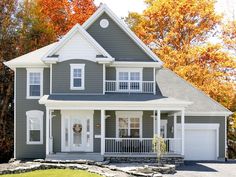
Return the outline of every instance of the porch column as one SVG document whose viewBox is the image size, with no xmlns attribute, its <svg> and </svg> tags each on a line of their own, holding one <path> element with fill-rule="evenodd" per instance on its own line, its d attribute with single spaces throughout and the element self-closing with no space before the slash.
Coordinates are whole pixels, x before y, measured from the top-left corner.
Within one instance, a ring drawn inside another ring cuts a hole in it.
<svg viewBox="0 0 236 177">
<path fill-rule="evenodd" d="M 52 114 L 53 110 L 50 110 L 49 113 L 50 117 L 49 115 L 49 153 L 52 154 L 53 152 L 53 144 L 52 129 L 52 116 L 53 118 Z"/>
<path fill-rule="evenodd" d="M 49 141 L 50 137 L 49 139 L 50 134 L 49 136 L 50 132 L 49 128 L 50 120 L 50 111 L 47 107 L 46 110 L 46 142 L 45 140 L 46 148 L 46 155 L 49 155 L 50 149 L 49 143 L 50 143 Z"/>
<path fill-rule="evenodd" d="M 157 122 L 156 126 L 157 130 L 157 136 L 160 137 L 160 133 L 161 123 L 161 119 L 160 121 L 161 117 L 161 111 L 159 110 L 157 110 L 157 121 L 155 122 Z"/>
<path fill-rule="evenodd" d="M 185 139 L 185 125 L 184 127 L 185 123 L 185 112 L 183 109 L 181 112 L 181 132 L 182 144 L 181 148 L 182 146 L 181 154 L 184 155 L 184 151 Z"/>
<path fill-rule="evenodd" d="M 101 110 L 101 155 L 104 155 L 105 151 L 105 110 Z"/>
</svg>

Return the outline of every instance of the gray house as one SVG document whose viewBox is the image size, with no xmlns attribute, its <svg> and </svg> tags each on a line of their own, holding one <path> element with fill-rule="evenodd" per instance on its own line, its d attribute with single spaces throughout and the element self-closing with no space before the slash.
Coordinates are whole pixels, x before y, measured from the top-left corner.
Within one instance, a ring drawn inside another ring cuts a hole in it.
<svg viewBox="0 0 236 177">
<path fill-rule="evenodd" d="M 226 121 L 231 112 L 221 105 L 182 79 L 171 71 L 162 67 L 164 63 L 146 46 L 135 35 L 115 14 L 108 9 L 106 5 L 102 5 L 82 26 L 76 25 L 58 42 L 52 44 L 4 63 L 13 70 L 15 74 L 15 130 L 14 155 L 16 159 L 35 158 L 67 159 L 92 158 L 105 158 L 156 157 L 155 153 L 152 147 L 152 140 L 155 135 L 162 136 L 166 145 L 166 152 L 163 156 L 169 159 L 175 157 L 187 160 L 211 160 L 224 159 L 226 155 Z"/>
</svg>

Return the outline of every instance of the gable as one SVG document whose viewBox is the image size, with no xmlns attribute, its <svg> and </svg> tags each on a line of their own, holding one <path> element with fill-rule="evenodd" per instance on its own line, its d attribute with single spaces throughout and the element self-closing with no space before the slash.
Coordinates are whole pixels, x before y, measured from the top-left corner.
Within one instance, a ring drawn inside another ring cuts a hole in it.
<svg viewBox="0 0 236 177">
<path fill-rule="evenodd" d="M 116 61 L 136 61 L 140 62 L 143 61 L 147 61 L 153 62 L 153 59 L 135 43 L 131 37 L 124 32 L 116 22 L 112 19 L 110 17 L 106 12 L 103 12 L 103 13 L 99 18 L 95 20 L 92 25 L 88 27 L 87 32 L 105 49 L 111 56 L 115 58 Z M 103 28 L 100 26 L 100 22 L 102 19 L 106 19 L 109 21 L 109 25 L 107 28 Z"/>
<path fill-rule="evenodd" d="M 92 59 L 96 58 L 97 55 L 103 55 L 94 47 L 78 32 L 75 33 L 71 39 L 66 42 L 58 51 L 53 54 L 55 55 L 59 55 L 59 60 L 62 61 L 68 59 L 77 59 L 75 58 L 82 59 Z"/>
<path fill-rule="evenodd" d="M 203 92 L 196 88 L 186 81 L 177 75 L 172 71 L 168 69 L 164 68 L 158 71 L 156 75 L 156 78 L 158 86 L 163 96 L 172 97 L 174 98 L 192 102 L 194 103 L 186 108 L 186 112 L 226 112 L 230 113 L 230 111 L 220 104 L 208 96 Z"/>
</svg>

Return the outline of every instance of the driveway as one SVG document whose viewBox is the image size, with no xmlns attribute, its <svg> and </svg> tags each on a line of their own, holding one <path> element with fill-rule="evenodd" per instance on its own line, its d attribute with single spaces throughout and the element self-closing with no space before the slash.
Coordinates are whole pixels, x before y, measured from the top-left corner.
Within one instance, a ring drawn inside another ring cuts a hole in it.
<svg viewBox="0 0 236 177">
<path fill-rule="evenodd" d="M 230 161 L 228 162 L 185 162 L 185 165 L 182 166 L 177 168 L 177 173 L 173 175 L 163 175 L 163 177 L 236 177 L 236 161 Z"/>
</svg>

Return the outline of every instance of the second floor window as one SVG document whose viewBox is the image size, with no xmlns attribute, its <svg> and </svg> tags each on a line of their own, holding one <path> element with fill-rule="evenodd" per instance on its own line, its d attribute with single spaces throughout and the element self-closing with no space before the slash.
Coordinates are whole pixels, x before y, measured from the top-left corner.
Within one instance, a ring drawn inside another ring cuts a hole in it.
<svg viewBox="0 0 236 177">
<path fill-rule="evenodd" d="M 130 69 L 123 68 L 119 68 L 118 70 L 117 68 L 117 73 L 118 89 L 116 90 L 123 91 L 141 91 L 142 89 L 142 83 L 141 85 L 142 77 L 142 69 L 137 68 L 133 69 L 129 68 Z"/>
<path fill-rule="evenodd" d="M 71 64 L 70 67 L 71 67 L 70 80 L 71 81 L 70 88 L 73 90 L 83 90 L 84 88 L 84 70 L 85 64 Z"/>
<path fill-rule="evenodd" d="M 31 68 L 33 69 L 27 69 L 27 98 L 30 99 L 36 99 L 40 98 L 43 94 L 43 69 L 35 69 Z"/>
</svg>

